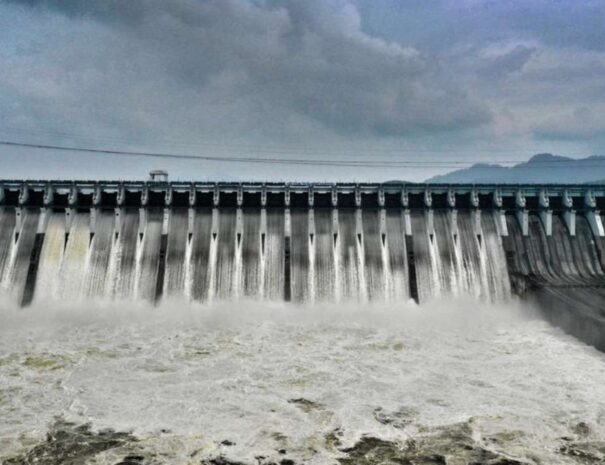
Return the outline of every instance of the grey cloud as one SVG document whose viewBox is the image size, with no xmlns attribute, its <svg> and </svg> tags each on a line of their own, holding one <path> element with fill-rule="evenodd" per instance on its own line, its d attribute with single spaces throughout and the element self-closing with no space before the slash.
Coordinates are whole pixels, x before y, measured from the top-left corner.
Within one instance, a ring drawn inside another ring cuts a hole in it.
<svg viewBox="0 0 605 465">
<path fill-rule="evenodd" d="M 436 0 L 429 2 L 421 2 L 414 0 L 354 0 L 366 19 L 365 26 L 371 32 L 380 35 L 400 38 L 404 42 L 420 47 L 446 51 L 457 43 L 482 43 L 503 41 L 513 39 L 532 39 L 553 47 L 574 47 L 594 50 L 605 51 L 605 29 L 602 24 L 605 13 L 605 3 L 601 0 Z"/>
<path fill-rule="evenodd" d="M 489 78 L 500 78 L 508 76 L 510 73 L 519 72 L 531 58 L 536 51 L 536 47 L 530 47 L 519 45 L 513 49 L 505 53 L 491 57 L 486 59 L 483 68 L 478 69 L 479 72 L 484 72 Z"/>
<path fill-rule="evenodd" d="M 465 91 L 464 87 L 443 72 L 438 63 L 415 50 L 374 38 L 362 32 L 358 12 L 348 1 L 341 0 L 300 2 L 292 0 L 261 4 L 243 0 L 166 0 L 94 1 L 25 0 L 17 3 L 29 5 L 36 13 L 45 10 L 58 11 L 83 24 L 94 17 L 101 22 L 87 33 L 99 35 L 100 44 L 89 37 L 70 46 L 66 56 L 59 58 L 70 72 L 72 89 L 85 105 L 97 103 L 87 94 L 93 87 L 103 92 L 112 111 L 121 103 L 129 106 L 116 111 L 126 122 L 130 110 L 134 123 L 162 124 L 155 115 L 144 115 L 152 108 L 170 115 L 171 123 L 201 133 L 212 131 L 222 133 L 245 130 L 270 134 L 280 133 L 284 119 L 303 119 L 337 133 L 397 136 L 459 130 L 481 126 L 490 120 L 490 112 Z M 67 57 L 87 54 L 95 58 L 69 61 Z M 148 89 L 145 102 L 139 94 L 140 88 Z M 33 106 L 48 103 L 32 101 Z M 119 95 L 113 103 L 110 95 Z"/>
<path fill-rule="evenodd" d="M 246 155 L 263 145 L 276 145 L 296 150 L 310 146 L 332 148 L 335 158 L 355 156 L 390 158 L 422 155 L 435 148 L 431 157 L 480 157 L 489 162 L 492 148 L 512 147 L 515 154 L 544 151 L 585 155 L 587 149 L 602 153 L 605 115 L 605 30 L 597 21 L 605 12 L 605 2 L 540 1 L 440 0 L 431 3 L 408 0 L 14 0 L 0 3 L 0 127 L 22 127 L 37 135 L 46 131 L 49 141 L 122 146 L 181 152 L 207 151 L 234 154 L 232 148 L 210 149 L 201 144 L 227 145 L 233 141 L 253 148 L 234 153 Z M 85 140 L 60 135 L 71 132 L 87 135 Z M 373 150 L 382 144 L 389 147 L 387 156 Z M 400 177 L 413 179 L 408 171 Z M 282 176 L 281 167 L 273 176 Z M 291 169 L 296 176 L 303 170 Z"/>
<path fill-rule="evenodd" d="M 605 106 L 595 108 L 589 107 L 579 107 L 552 115 L 548 115 L 546 119 L 538 124 L 535 129 L 535 134 L 539 137 L 550 139 L 571 140 L 584 140 L 588 138 L 596 138 L 605 139 Z"/>
</svg>

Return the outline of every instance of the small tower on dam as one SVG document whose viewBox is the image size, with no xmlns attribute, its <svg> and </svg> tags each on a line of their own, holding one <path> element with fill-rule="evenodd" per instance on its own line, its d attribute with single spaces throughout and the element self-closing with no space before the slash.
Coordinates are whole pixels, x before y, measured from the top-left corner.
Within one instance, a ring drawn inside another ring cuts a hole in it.
<svg viewBox="0 0 605 465">
<path fill-rule="evenodd" d="M 149 177 L 151 182 L 168 182 L 168 173 L 166 170 L 156 169 L 151 171 L 150 170 Z"/>
</svg>

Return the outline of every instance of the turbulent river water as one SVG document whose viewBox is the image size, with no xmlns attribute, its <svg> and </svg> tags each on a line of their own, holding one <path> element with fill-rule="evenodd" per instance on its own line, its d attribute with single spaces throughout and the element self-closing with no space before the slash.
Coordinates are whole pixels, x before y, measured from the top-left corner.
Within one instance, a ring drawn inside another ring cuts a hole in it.
<svg viewBox="0 0 605 465">
<path fill-rule="evenodd" d="M 605 355 L 553 327 L 532 310 L 513 301 L 502 305 L 483 303 L 470 299 L 451 299 L 418 305 L 413 303 L 374 305 L 317 304 L 311 306 L 247 302 L 204 305 L 166 301 L 156 307 L 141 303 L 80 303 L 70 306 L 36 304 L 24 310 L 6 304 L 0 314 L 0 460 L 7 464 L 230 464 L 518 464 L 605 463 Z"/>
</svg>

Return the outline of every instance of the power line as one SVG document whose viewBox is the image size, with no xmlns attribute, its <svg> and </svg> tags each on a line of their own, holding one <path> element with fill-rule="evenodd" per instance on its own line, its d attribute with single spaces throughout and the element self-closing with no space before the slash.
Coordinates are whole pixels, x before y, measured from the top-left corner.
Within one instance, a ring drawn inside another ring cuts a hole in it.
<svg viewBox="0 0 605 465">
<path fill-rule="evenodd" d="M 64 131 L 44 129 L 33 131 L 22 128 L 5 126 L 0 128 L 0 132 L 10 133 L 33 137 L 47 136 L 74 139 L 92 143 L 99 142 L 129 144 L 138 143 L 143 145 L 150 142 L 159 145 L 167 145 L 194 148 L 206 148 L 232 150 L 244 150 L 254 153 L 267 153 L 284 154 L 290 151 L 294 154 L 337 155 L 345 153 L 350 154 L 357 152 L 364 155 L 371 151 L 372 153 L 401 154 L 412 151 L 416 153 L 437 153 L 443 156 L 450 155 L 459 156 L 461 150 L 455 149 L 443 149 L 415 148 L 375 146 L 368 147 L 358 146 L 351 148 L 316 147 L 305 145 L 301 146 L 283 145 L 264 145 L 245 143 L 223 142 L 219 143 L 206 141 L 197 141 L 185 142 L 181 140 L 157 139 L 153 141 L 131 138 L 125 139 L 120 137 L 106 136 L 88 136 Z M 523 154 L 540 152 L 540 149 L 529 149 L 517 150 L 497 148 L 491 148 L 486 150 L 478 150 L 474 152 L 485 153 L 518 153 Z M 519 162 L 524 160 L 516 160 L 513 162 Z"/>
<path fill-rule="evenodd" d="M 15 147 L 23 147 L 36 149 L 91 153 L 99 155 L 114 155 L 130 157 L 140 157 L 202 161 L 262 164 L 300 165 L 317 166 L 377 168 L 458 168 L 474 164 L 477 161 L 458 161 L 454 160 L 444 161 L 408 160 L 404 161 L 382 160 L 345 160 L 325 159 L 321 160 L 293 159 L 270 157 L 213 156 L 193 155 L 169 153 L 104 149 L 96 148 L 27 143 L 0 140 L 0 145 Z M 531 163 L 539 166 L 525 166 L 529 168 L 561 167 L 561 163 L 572 163 L 578 160 L 538 160 Z M 583 167 L 605 168 L 605 158 L 590 160 L 590 164 L 582 164 Z M 519 160 L 491 160 L 491 164 L 502 164 L 519 163 Z"/>
<path fill-rule="evenodd" d="M 100 155 L 113 155 L 169 159 L 176 159 L 202 161 L 208 161 L 263 164 L 280 164 L 347 167 L 413 167 L 417 166 L 437 167 L 455 165 L 465 165 L 467 162 L 451 161 L 446 162 L 434 161 L 392 161 L 386 160 L 374 161 L 342 160 L 318 160 L 290 159 L 270 157 L 261 158 L 257 157 L 211 156 L 135 151 L 117 150 L 82 147 L 64 146 L 41 144 L 25 143 L 10 141 L 0 141 L 0 145 L 18 147 L 25 147 L 37 149 L 92 153 Z"/>
</svg>

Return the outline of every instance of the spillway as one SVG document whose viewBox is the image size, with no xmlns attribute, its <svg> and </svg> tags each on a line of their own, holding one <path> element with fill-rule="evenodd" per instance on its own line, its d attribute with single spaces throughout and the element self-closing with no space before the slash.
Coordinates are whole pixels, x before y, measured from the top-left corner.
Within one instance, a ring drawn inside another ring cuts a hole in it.
<svg viewBox="0 0 605 465">
<path fill-rule="evenodd" d="M 452 295 L 468 295 L 484 301 L 501 302 L 515 294 L 549 308 L 548 315 L 556 323 L 598 347 L 605 347 L 605 311 L 604 232 L 600 212 L 605 203 L 605 189 L 601 186 L 495 186 L 388 184 L 255 184 L 76 182 L 46 181 L 36 182 L 0 181 L 0 288 L 6 297 L 23 306 L 36 302 L 94 299 L 142 300 L 152 302 L 173 298 L 202 302 L 248 299 L 265 301 L 320 302 L 423 302 Z"/>
</svg>

